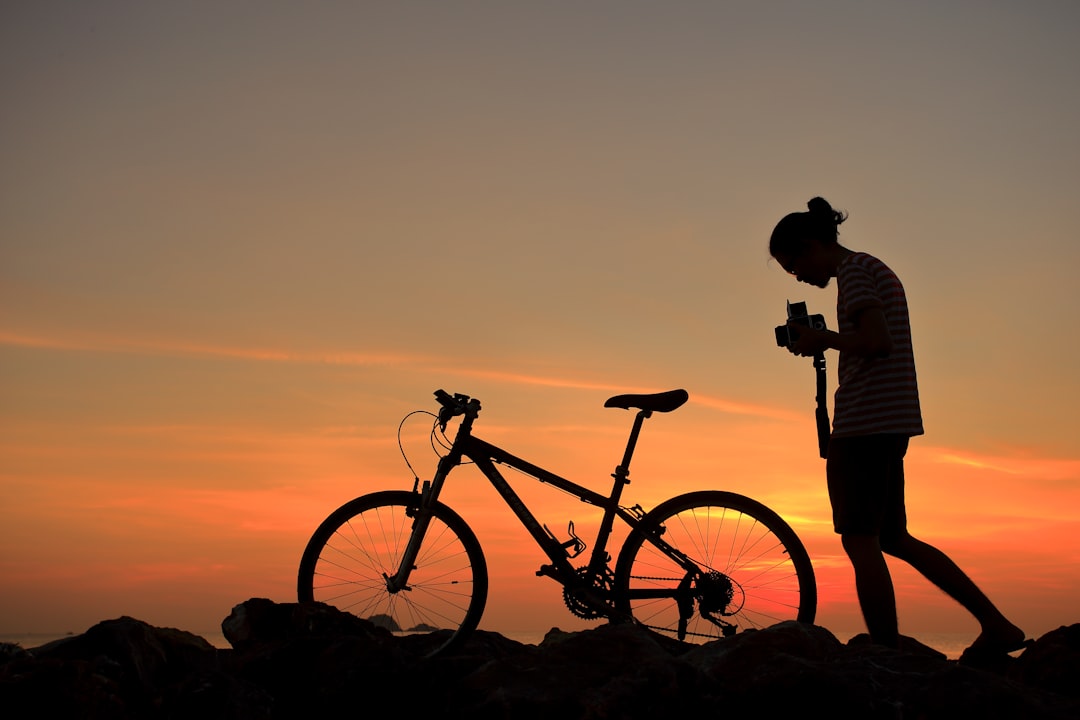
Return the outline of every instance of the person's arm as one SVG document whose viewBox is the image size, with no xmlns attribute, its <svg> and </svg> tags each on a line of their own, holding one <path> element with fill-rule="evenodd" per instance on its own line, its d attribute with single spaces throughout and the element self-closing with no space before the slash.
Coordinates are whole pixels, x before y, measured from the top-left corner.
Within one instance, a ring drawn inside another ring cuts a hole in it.
<svg viewBox="0 0 1080 720">
<path fill-rule="evenodd" d="M 856 331 L 847 333 L 841 333 L 829 330 L 817 330 L 799 325 L 792 326 L 797 329 L 798 338 L 789 349 L 796 355 L 811 356 L 828 349 L 835 349 L 839 351 L 869 358 L 885 357 L 891 353 L 893 345 L 886 318 L 880 306 L 870 306 L 857 313 L 855 317 Z"/>
</svg>

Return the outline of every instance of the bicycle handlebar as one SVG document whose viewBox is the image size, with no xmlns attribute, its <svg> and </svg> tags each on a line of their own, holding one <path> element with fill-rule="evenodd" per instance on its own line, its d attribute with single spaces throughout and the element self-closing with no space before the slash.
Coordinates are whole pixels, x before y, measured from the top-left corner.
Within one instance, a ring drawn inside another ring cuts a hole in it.
<svg viewBox="0 0 1080 720">
<path fill-rule="evenodd" d="M 476 418 L 481 408 L 479 400 L 457 392 L 452 396 L 443 389 L 439 389 L 434 392 L 435 397 L 442 407 L 438 415 L 438 421 L 442 430 L 445 430 L 447 424 L 454 416 L 463 415 L 472 419 Z"/>
</svg>

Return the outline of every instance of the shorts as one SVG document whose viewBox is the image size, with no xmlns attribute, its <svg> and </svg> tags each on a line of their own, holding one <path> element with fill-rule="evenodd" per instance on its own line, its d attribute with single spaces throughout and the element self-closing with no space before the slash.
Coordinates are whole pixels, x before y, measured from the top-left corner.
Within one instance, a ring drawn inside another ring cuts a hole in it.
<svg viewBox="0 0 1080 720">
<path fill-rule="evenodd" d="M 834 529 L 837 534 L 877 536 L 884 539 L 900 537 L 906 533 L 906 513 L 904 497 L 904 459 L 909 441 L 909 436 L 894 434 L 874 434 L 830 439 L 826 469 L 829 495 L 832 508 Z"/>
</svg>

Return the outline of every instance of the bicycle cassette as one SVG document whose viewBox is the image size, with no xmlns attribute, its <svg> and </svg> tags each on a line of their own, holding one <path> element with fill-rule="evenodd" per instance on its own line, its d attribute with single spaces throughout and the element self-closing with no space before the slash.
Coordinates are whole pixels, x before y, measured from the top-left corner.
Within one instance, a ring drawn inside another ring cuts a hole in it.
<svg viewBox="0 0 1080 720">
<path fill-rule="evenodd" d="M 719 613 L 723 615 L 731 615 L 730 606 L 734 598 L 735 590 L 730 578 L 722 573 L 711 571 L 699 577 L 696 582 L 699 607 L 703 615 L 707 615 L 711 613 Z"/>
</svg>

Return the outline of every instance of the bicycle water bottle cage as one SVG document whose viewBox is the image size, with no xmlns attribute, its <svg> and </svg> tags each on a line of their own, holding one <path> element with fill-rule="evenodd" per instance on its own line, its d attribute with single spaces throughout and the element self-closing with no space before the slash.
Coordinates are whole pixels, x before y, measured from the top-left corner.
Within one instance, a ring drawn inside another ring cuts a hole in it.
<svg viewBox="0 0 1080 720">
<path fill-rule="evenodd" d="M 576 534 L 573 521 L 570 521 L 568 527 L 568 533 L 571 539 L 563 544 L 569 558 L 571 559 L 575 558 L 583 552 L 587 547 L 586 543 L 579 538 Z"/>
<path fill-rule="evenodd" d="M 542 526 L 551 539 L 555 541 L 566 553 L 568 558 L 573 559 L 582 553 L 587 547 L 586 543 L 576 535 L 573 521 L 569 521 L 568 533 L 571 539 L 565 542 L 560 542 L 546 524 Z"/>
<path fill-rule="evenodd" d="M 605 402 L 604 407 L 611 407 L 623 409 L 639 409 L 648 412 L 660 412 L 665 413 L 673 411 L 687 402 L 688 394 L 684 388 L 665 392 L 650 394 L 627 394 L 611 397 Z"/>
</svg>

